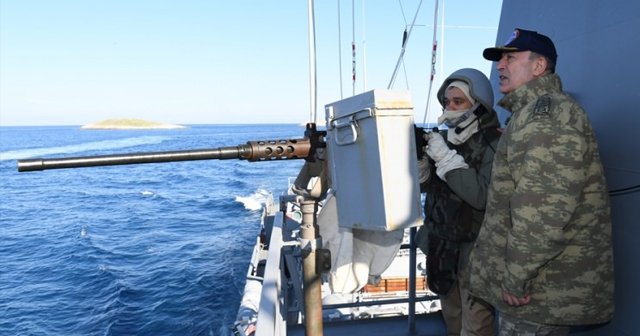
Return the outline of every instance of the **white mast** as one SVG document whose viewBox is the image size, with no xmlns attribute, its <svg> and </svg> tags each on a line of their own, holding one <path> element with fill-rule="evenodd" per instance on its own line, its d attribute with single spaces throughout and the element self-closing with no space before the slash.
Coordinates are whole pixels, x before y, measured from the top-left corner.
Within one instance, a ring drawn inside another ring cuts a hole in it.
<svg viewBox="0 0 640 336">
<path fill-rule="evenodd" d="M 367 89 L 366 90 L 366 85 L 367 77 L 366 79 L 367 71 L 367 65 L 366 60 L 367 62 L 366 51 L 366 25 L 365 4 L 365 0 L 362 0 L 362 34 L 363 36 L 362 41 L 363 63 L 363 91 L 364 93 Z"/>
<path fill-rule="evenodd" d="M 310 91 L 310 122 L 316 123 L 317 111 L 317 88 L 316 90 L 317 82 L 316 75 L 317 71 L 316 66 L 316 55 L 315 32 L 315 25 L 314 4 L 314 0 L 308 0 L 308 30 L 309 52 L 309 69 Z"/>
<path fill-rule="evenodd" d="M 337 1 L 338 9 L 338 50 L 339 72 L 339 78 L 340 94 L 340 98 L 343 99 L 343 92 L 342 71 L 342 54 L 341 47 L 342 43 L 341 36 L 341 19 L 340 0 Z"/>
<path fill-rule="evenodd" d="M 440 83 L 444 82 L 445 77 L 444 68 L 444 64 L 445 56 L 444 58 L 445 42 L 445 4 L 446 4 L 445 0 L 442 0 L 441 23 L 440 28 L 441 26 L 441 32 L 440 30 L 441 35 L 440 42 L 441 40 L 440 55 Z"/>
</svg>

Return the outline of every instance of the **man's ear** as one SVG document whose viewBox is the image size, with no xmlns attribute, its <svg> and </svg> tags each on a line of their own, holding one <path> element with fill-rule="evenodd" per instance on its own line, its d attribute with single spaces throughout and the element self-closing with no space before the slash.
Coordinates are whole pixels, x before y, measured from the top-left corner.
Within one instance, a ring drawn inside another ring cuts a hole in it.
<svg viewBox="0 0 640 336">
<path fill-rule="evenodd" d="M 542 56 L 538 57 L 534 60 L 533 73 L 535 77 L 538 77 L 543 75 L 546 71 L 548 67 L 548 62 L 546 58 Z"/>
</svg>

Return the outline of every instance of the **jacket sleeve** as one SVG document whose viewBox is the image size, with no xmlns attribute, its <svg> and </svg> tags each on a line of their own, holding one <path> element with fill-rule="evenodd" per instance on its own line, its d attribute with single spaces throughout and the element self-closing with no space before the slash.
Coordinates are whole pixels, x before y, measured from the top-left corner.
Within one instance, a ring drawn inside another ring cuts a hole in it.
<svg viewBox="0 0 640 336">
<path fill-rule="evenodd" d="M 446 174 L 446 180 L 448 185 L 456 194 L 460 198 L 472 207 L 481 211 L 485 209 L 487 197 L 487 193 L 490 180 L 494 154 L 495 154 L 493 149 L 497 148 L 497 139 L 492 142 L 491 147 L 486 148 L 484 152 L 483 159 L 478 169 L 470 168 L 452 170 Z"/>
<path fill-rule="evenodd" d="M 529 293 L 531 282 L 546 263 L 562 253 L 565 246 L 564 231 L 576 208 L 581 191 L 586 179 L 583 166 L 583 157 L 587 147 L 585 138 L 578 130 L 547 117 L 529 121 L 521 141 L 524 153 L 521 162 L 516 163 L 518 168 L 514 177 L 515 191 L 510 200 L 511 226 L 507 236 L 505 261 L 506 267 L 502 286 L 507 291 L 521 297 Z"/>
</svg>

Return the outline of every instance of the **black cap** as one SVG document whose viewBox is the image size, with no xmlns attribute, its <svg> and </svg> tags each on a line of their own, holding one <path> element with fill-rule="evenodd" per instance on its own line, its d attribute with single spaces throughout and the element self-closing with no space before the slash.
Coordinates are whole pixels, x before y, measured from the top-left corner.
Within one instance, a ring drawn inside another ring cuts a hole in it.
<svg viewBox="0 0 640 336">
<path fill-rule="evenodd" d="M 533 31 L 516 28 L 503 46 L 494 47 L 485 49 L 483 53 L 483 57 L 488 60 L 495 61 L 499 61 L 504 52 L 527 51 L 531 51 L 547 57 L 556 65 L 557 55 L 555 47 L 551 39 L 546 36 Z"/>
</svg>

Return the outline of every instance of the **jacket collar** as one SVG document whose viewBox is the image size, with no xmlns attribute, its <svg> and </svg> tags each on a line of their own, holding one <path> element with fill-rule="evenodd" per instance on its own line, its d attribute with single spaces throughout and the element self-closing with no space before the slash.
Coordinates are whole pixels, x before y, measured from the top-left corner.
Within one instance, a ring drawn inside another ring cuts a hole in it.
<svg viewBox="0 0 640 336">
<path fill-rule="evenodd" d="M 562 91 L 562 84 L 560 78 L 557 74 L 553 73 L 551 74 L 547 74 L 532 80 L 513 91 L 507 94 L 498 102 L 498 106 L 502 107 L 512 113 L 520 110 L 530 103 L 534 102 L 537 98 L 546 94 L 554 93 L 558 93 Z"/>
</svg>

